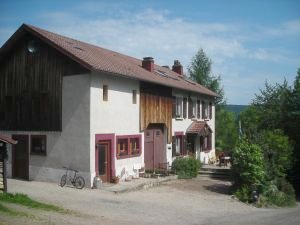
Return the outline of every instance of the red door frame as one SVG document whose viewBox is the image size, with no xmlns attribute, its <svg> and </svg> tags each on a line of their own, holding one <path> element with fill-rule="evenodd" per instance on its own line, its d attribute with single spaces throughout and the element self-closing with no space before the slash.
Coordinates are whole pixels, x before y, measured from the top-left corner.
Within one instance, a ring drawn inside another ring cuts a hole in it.
<svg viewBox="0 0 300 225">
<path fill-rule="evenodd" d="M 105 140 L 107 141 L 98 141 L 97 143 L 98 149 L 96 146 L 96 154 L 95 158 L 96 162 L 96 175 L 99 176 L 99 145 L 107 145 L 107 151 L 105 155 L 106 157 L 105 161 L 107 162 L 106 167 L 106 171 L 104 175 L 100 175 L 101 178 L 103 182 L 110 182 L 111 178 L 111 155 L 110 157 L 111 151 L 111 141 L 109 140 Z"/>
<path fill-rule="evenodd" d="M 110 173 L 112 177 L 115 176 L 115 150 L 114 152 L 115 146 L 115 134 L 96 134 L 95 137 L 95 170 L 97 174 L 98 163 L 97 158 L 97 153 L 96 148 L 97 148 L 96 144 L 99 142 L 104 141 L 109 141 L 110 143 L 110 163 Z"/>
</svg>

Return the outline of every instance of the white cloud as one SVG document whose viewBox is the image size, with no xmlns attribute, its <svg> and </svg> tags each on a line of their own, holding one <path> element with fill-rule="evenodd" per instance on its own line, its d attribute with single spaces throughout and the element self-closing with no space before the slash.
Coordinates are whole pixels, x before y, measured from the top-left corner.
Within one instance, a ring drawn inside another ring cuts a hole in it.
<svg viewBox="0 0 300 225">
<path fill-rule="evenodd" d="M 262 33 L 264 35 L 274 37 L 279 37 L 296 36 L 300 36 L 300 20 L 295 20 L 291 21 L 288 21 L 284 23 L 280 24 L 276 27 L 268 28 L 263 30 Z"/>
</svg>

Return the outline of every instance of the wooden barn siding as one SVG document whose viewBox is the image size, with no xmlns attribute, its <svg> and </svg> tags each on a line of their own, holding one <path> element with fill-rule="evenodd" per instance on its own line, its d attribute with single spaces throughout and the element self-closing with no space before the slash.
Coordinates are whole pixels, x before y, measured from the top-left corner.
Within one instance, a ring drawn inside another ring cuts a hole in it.
<svg viewBox="0 0 300 225">
<path fill-rule="evenodd" d="M 89 72 L 76 63 L 48 45 L 29 34 L 27 34 L 20 40 L 13 47 L 2 59 L 0 63 L 0 126 L 1 130 L 13 130 L 60 131 L 62 126 L 62 76 L 85 73 Z M 28 41 L 35 40 L 39 50 L 35 53 L 29 53 L 27 49 Z M 10 112 L 8 107 L 7 98 L 12 98 L 12 107 Z"/>
<path fill-rule="evenodd" d="M 172 90 L 166 87 L 162 87 L 157 85 L 152 85 L 141 82 L 140 99 L 140 108 L 141 106 L 140 114 L 141 112 L 140 119 L 140 124 L 141 130 L 145 130 L 151 123 L 156 123 L 165 124 L 168 130 L 168 143 L 172 143 Z"/>
</svg>

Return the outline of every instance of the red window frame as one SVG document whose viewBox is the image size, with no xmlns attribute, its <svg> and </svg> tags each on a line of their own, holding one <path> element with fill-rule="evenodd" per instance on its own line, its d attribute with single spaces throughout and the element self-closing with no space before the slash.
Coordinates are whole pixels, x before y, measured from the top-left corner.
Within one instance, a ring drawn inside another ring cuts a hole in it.
<svg viewBox="0 0 300 225">
<path fill-rule="evenodd" d="M 141 155 L 142 151 L 141 135 L 118 135 L 120 136 L 116 136 L 116 158 L 119 159 L 129 158 L 133 157 L 137 157 Z M 133 142 L 135 138 L 136 142 Z M 133 145 L 135 145 L 134 148 L 133 147 L 132 149 Z"/>
</svg>

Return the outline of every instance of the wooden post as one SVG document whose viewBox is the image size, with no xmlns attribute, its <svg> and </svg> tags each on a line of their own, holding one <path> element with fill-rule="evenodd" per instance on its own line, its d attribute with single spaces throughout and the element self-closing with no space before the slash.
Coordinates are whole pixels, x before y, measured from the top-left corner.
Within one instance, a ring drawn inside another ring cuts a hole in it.
<svg viewBox="0 0 300 225">
<path fill-rule="evenodd" d="M 3 147 L 2 151 L 3 167 L 3 179 L 4 191 L 6 194 L 7 190 L 7 179 L 6 172 L 7 174 L 6 167 L 6 160 L 5 156 L 6 158 L 7 148 L 6 143 L 2 143 L 4 144 Z"/>
</svg>

